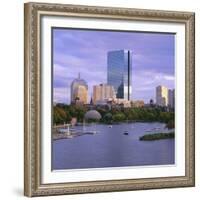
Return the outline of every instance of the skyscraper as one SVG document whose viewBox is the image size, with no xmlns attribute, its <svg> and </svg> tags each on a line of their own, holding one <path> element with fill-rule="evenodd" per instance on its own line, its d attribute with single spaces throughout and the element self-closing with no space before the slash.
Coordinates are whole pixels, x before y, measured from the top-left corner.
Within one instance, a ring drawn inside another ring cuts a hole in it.
<svg viewBox="0 0 200 200">
<path fill-rule="evenodd" d="M 93 88 L 93 100 L 94 104 L 102 103 L 102 102 L 106 101 L 111 98 L 112 98 L 112 99 L 116 97 L 115 92 L 113 86 L 105 84 L 101 84 L 99 85 L 94 85 Z"/>
<path fill-rule="evenodd" d="M 117 98 L 121 98 L 123 99 L 130 100 L 131 99 L 132 89 L 132 52 L 129 50 L 115 50 L 117 51 L 112 51 L 108 52 L 107 59 L 107 81 L 108 85 L 112 85 L 114 87 L 116 95 Z"/>
<path fill-rule="evenodd" d="M 169 89 L 168 92 L 168 103 L 169 107 L 174 108 L 175 106 L 175 90 L 173 89 Z"/>
<path fill-rule="evenodd" d="M 78 85 L 74 91 L 74 95 L 76 102 L 79 102 L 83 104 L 87 104 L 87 100 L 88 92 L 86 87 L 82 85 Z"/>
<path fill-rule="evenodd" d="M 156 89 L 156 104 L 160 106 L 168 106 L 168 88 L 167 88 L 163 86 L 157 86 Z"/>
<path fill-rule="evenodd" d="M 78 77 L 79 78 L 74 79 L 71 84 L 71 103 L 75 103 L 75 101 L 76 101 L 79 100 L 77 101 L 84 103 L 82 104 L 87 104 L 88 96 L 88 86 L 85 80 L 84 80 L 80 78 L 80 73 Z"/>
</svg>

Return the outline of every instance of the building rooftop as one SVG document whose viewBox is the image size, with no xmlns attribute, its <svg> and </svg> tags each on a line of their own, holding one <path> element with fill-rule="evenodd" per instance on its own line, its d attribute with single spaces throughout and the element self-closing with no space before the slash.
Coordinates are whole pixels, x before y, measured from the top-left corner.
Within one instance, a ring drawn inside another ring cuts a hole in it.
<svg viewBox="0 0 200 200">
<path fill-rule="evenodd" d="M 87 82 L 83 79 L 80 78 L 80 72 L 77 79 L 76 77 L 72 82 L 72 86 L 74 84 L 80 85 L 84 85 L 88 90 L 88 87 Z"/>
</svg>

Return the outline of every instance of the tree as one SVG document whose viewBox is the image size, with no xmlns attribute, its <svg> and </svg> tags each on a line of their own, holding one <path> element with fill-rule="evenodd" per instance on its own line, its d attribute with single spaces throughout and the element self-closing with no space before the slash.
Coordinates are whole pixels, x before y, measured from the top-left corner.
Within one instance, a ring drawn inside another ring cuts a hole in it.
<svg viewBox="0 0 200 200">
<path fill-rule="evenodd" d="M 67 115 L 63 108 L 62 108 L 55 106 L 54 108 L 53 115 L 53 119 L 54 123 L 59 124 L 64 123 L 66 120 L 67 119 Z"/>
<path fill-rule="evenodd" d="M 102 121 L 105 123 L 111 123 L 113 119 L 112 114 L 110 113 L 106 113 L 104 116 Z"/>
<path fill-rule="evenodd" d="M 118 122 L 124 121 L 126 118 L 126 117 L 123 113 L 119 112 L 121 113 L 114 114 L 113 117 L 113 121 Z"/>
</svg>

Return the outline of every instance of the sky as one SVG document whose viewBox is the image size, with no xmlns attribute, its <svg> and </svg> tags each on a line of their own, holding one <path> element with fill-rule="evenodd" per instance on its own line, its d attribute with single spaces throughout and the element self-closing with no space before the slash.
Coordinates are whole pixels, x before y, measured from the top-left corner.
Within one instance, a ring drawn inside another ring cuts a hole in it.
<svg viewBox="0 0 200 200">
<path fill-rule="evenodd" d="M 89 97 L 88 102 L 92 95 L 92 86 L 107 82 L 107 52 L 113 50 L 127 49 L 133 51 L 132 60 L 132 100 L 143 100 L 146 104 L 151 99 L 155 100 L 155 88 L 159 85 L 163 85 L 169 88 L 174 88 L 175 82 L 175 35 L 168 33 L 128 32 L 112 31 L 87 30 L 72 29 L 63 29 L 53 28 L 53 42 L 53 102 L 70 104 L 70 86 L 73 79 L 77 78 L 79 73 L 82 79 L 83 79 L 87 82 L 89 87 L 88 92 Z"/>
</svg>

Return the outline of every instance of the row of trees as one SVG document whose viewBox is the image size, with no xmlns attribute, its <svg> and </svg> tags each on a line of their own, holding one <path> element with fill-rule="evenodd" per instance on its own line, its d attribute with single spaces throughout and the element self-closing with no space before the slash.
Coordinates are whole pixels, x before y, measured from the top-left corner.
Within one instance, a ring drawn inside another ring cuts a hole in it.
<svg viewBox="0 0 200 200">
<path fill-rule="evenodd" d="M 144 107 L 140 108 L 114 108 L 110 109 L 105 107 L 96 107 L 95 109 L 100 113 L 102 117 L 100 121 L 100 122 L 109 124 L 111 123 L 127 121 L 146 121 L 151 122 L 156 121 L 163 122 L 167 124 L 169 124 L 170 128 L 173 128 L 174 124 L 174 112 L 167 112 L 162 110 L 162 108 L 148 108 Z M 72 105 L 57 105 L 53 107 L 53 120 L 54 124 L 61 124 L 65 122 L 70 122 L 73 117 L 76 117 L 78 122 L 83 122 L 85 113 L 89 110 L 87 107 L 81 106 L 83 107 Z"/>
<path fill-rule="evenodd" d="M 72 105 L 64 105 L 60 104 L 53 107 L 53 120 L 54 124 L 61 124 L 65 122 L 70 122 L 73 117 L 76 117 L 78 122 L 83 122 L 84 116 L 84 115 L 88 110 L 87 108 L 83 107 L 79 107 Z"/>
</svg>

